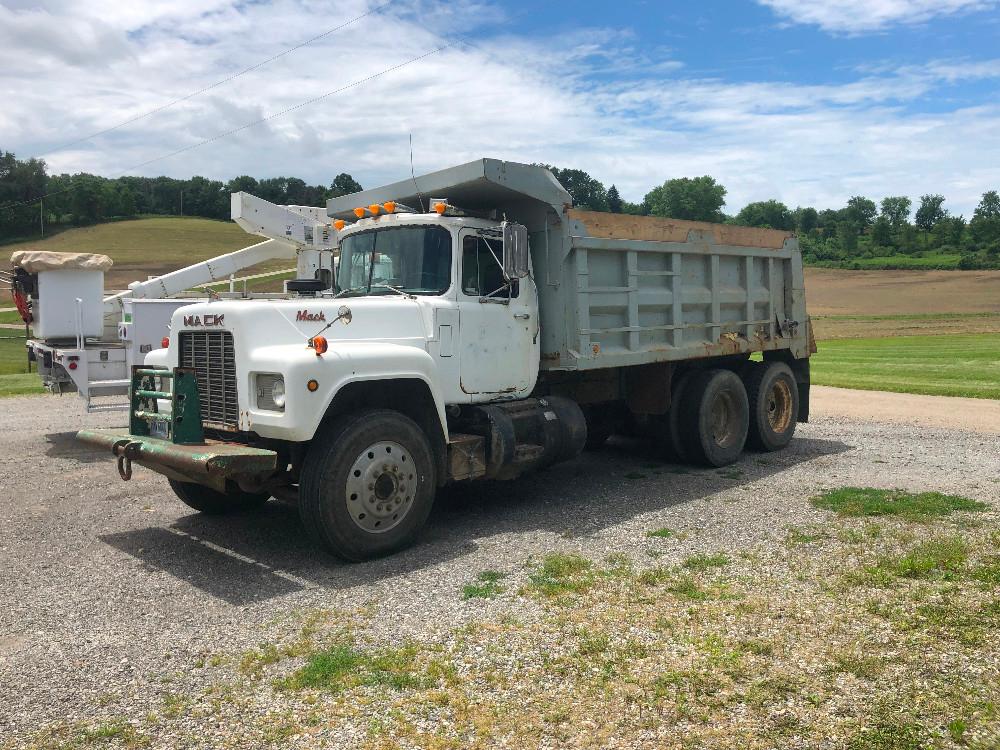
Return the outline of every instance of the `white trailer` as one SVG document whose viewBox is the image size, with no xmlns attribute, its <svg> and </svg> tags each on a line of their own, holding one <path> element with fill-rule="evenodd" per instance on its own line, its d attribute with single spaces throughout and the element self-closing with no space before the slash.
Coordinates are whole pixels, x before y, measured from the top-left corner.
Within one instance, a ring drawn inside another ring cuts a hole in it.
<svg viewBox="0 0 1000 750">
<path fill-rule="evenodd" d="M 256 506 L 275 495 L 297 500 L 305 530 L 327 549 L 355 561 L 388 553 L 412 542 L 429 514 L 437 488 L 447 483 L 509 478 L 574 457 L 586 446 L 597 447 L 615 431 L 642 433 L 675 459 L 719 466 L 734 462 L 745 447 L 777 451 L 792 439 L 796 422 L 808 419 L 810 354 L 815 350 L 806 313 L 801 257 L 795 236 L 780 231 L 581 211 L 546 168 L 485 159 L 330 201 L 326 210 L 338 235 L 339 267 L 332 287 L 314 273 L 288 286 L 294 294 L 285 300 L 214 300 L 182 308 L 173 315 L 168 347 L 148 354 L 145 367 L 133 371 L 129 429 L 81 431 L 81 440 L 110 449 L 127 479 L 133 461 L 165 475 L 181 501 L 202 512 L 219 513 Z"/>
</svg>

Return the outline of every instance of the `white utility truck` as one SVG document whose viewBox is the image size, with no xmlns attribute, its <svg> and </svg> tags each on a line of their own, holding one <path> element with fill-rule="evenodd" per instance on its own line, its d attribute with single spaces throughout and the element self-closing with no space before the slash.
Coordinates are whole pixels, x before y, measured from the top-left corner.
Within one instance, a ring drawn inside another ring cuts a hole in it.
<svg viewBox="0 0 1000 750">
<path fill-rule="evenodd" d="M 207 301 L 175 312 L 168 347 L 148 354 L 144 366 L 133 369 L 129 430 L 83 430 L 81 440 L 110 449 L 126 479 L 134 462 L 166 475 L 179 498 L 197 510 L 214 514 L 257 506 L 273 496 L 297 501 L 304 526 L 326 549 L 353 561 L 389 553 L 412 542 L 430 512 L 437 488 L 448 483 L 507 478 L 572 458 L 620 430 L 646 435 L 679 460 L 719 466 L 735 461 L 745 446 L 772 451 L 788 444 L 797 422 L 808 418 L 810 334 L 798 241 L 786 232 L 573 209 L 569 196 L 547 169 L 488 158 L 328 201 L 339 261 L 336 279 L 307 277 L 288 283 L 287 299 Z"/>
<path fill-rule="evenodd" d="M 95 397 L 127 395 L 133 366 L 141 364 L 147 353 L 162 347 L 173 313 L 182 306 L 207 299 L 205 291 L 193 291 L 199 287 L 229 281 L 229 291 L 211 290 L 214 297 L 249 299 L 273 295 L 237 292 L 235 273 L 264 261 L 295 258 L 297 275 L 332 280 L 331 253 L 335 237 L 323 208 L 276 205 L 241 192 L 232 201 L 232 218 L 247 232 L 268 239 L 157 277 L 131 283 L 126 291 L 108 294 L 104 288 L 104 273 L 113 266 L 111 258 L 100 254 L 21 250 L 11 255 L 12 271 L 0 275 L 9 279 L 17 308 L 32 334 L 26 341 L 28 361 L 36 363 L 38 373 L 47 392 L 59 394 L 77 392 L 88 412 L 128 408 L 128 401 L 94 401 Z"/>
</svg>

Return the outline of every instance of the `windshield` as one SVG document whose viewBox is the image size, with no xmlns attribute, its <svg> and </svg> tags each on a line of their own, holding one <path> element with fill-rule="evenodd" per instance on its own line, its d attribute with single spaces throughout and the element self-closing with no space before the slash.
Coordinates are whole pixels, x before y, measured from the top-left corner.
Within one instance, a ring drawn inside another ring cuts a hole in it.
<svg viewBox="0 0 1000 750">
<path fill-rule="evenodd" d="M 420 295 L 440 295 L 449 289 L 451 281 L 451 234 L 441 226 L 404 226 L 373 230 L 351 235 L 342 240 L 337 283 L 337 290 L 343 297 L 352 294 L 393 294 L 399 291 Z"/>
</svg>

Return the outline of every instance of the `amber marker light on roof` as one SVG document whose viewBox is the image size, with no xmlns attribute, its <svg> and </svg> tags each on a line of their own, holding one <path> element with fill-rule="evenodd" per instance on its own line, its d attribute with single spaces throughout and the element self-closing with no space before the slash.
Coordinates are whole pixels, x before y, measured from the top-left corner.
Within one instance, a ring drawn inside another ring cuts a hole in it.
<svg viewBox="0 0 1000 750">
<path fill-rule="evenodd" d="M 373 215 L 377 215 L 380 213 L 381 207 L 377 204 L 372 204 L 367 208 Z"/>
<path fill-rule="evenodd" d="M 346 221 L 338 219 L 334 221 L 333 225 L 336 230 L 339 231 L 343 230 L 346 225 Z"/>
<path fill-rule="evenodd" d="M 391 201 L 383 203 L 383 208 L 386 213 L 394 213 L 396 206 L 395 202 Z"/>
<path fill-rule="evenodd" d="M 447 208 L 447 203 L 439 202 L 434 204 L 433 208 L 435 212 L 436 212 L 440 215 L 444 214 Z"/>
<path fill-rule="evenodd" d="M 353 210 L 354 215 L 359 219 L 364 217 L 365 213 L 365 209 L 361 207 L 358 207 Z"/>
</svg>

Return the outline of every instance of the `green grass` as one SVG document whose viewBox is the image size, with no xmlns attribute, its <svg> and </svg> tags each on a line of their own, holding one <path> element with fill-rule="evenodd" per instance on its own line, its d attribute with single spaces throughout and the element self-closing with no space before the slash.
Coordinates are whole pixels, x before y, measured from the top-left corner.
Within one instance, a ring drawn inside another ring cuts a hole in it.
<svg viewBox="0 0 1000 750">
<path fill-rule="evenodd" d="M 594 581 L 591 561 L 578 555 L 559 553 L 551 553 L 544 558 L 540 567 L 529 576 L 529 588 L 545 596 L 557 596 L 562 594 L 583 592 L 590 588 Z"/>
<path fill-rule="evenodd" d="M 35 372 L 27 373 L 26 352 L 24 344 L 25 340 L 23 336 L 16 336 L 17 331 L 6 329 L 0 329 L 0 397 L 27 394 L 44 393 L 40 379 Z"/>
<path fill-rule="evenodd" d="M 895 516 L 918 521 L 947 515 L 956 511 L 981 511 L 987 508 L 987 504 L 964 497 L 933 492 L 913 493 L 895 489 L 891 490 L 871 488 L 845 487 L 825 491 L 810 501 L 815 507 L 836 512 L 842 516 L 854 517 Z"/>
<path fill-rule="evenodd" d="M 0 324 L 16 324 L 23 327 L 23 322 L 19 314 L 16 310 L 10 310 L 1 312 L 0 313 Z M 2 298 L 0 298 L 0 304 L 2 304 Z M 0 334 L 1 335 L 7 335 L 5 334 Z"/>
<path fill-rule="evenodd" d="M 462 594 L 464 599 L 480 598 L 491 598 L 503 592 L 503 588 L 499 583 L 506 575 L 494 570 L 486 570 L 479 574 L 475 583 L 466 584 L 462 589 Z"/>
<path fill-rule="evenodd" d="M 704 571 L 713 568 L 726 567 L 731 561 L 727 555 L 721 553 L 711 555 L 697 554 L 686 558 L 683 562 L 683 567 L 689 570 L 698 571 Z"/>
<path fill-rule="evenodd" d="M 852 258 L 840 261 L 807 261 L 806 265 L 818 267 L 833 268 L 852 270 L 958 270 L 962 255 L 957 253 L 932 253 L 928 252 L 921 257 L 899 254 L 888 256 L 878 256 L 870 258 Z M 979 259 L 985 258 L 980 254 Z"/>
<path fill-rule="evenodd" d="M 318 689 L 336 693 L 358 686 L 384 686 L 399 690 L 423 684 L 415 662 L 418 651 L 413 647 L 365 652 L 346 644 L 338 644 L 312 655 L 304 666 L 279 682 L 279 686 L 290 690 Z"/>
<path fill-rule="evenodd" d="M 811 358 L 811 376 L 813 384 L 869 390 L 994 399 L 1000 398 L 1000 334 L 970 334 L 966 335 L 914 336 L 887 338 L 830 340 L 822 342 L 819 352 Z"/>
<path fill-rule="evenodd" d="M 647 532 L 647 537 L 656 538 L 670 538 L 676 535 L 676 532 L 669 528 L 664 527 Z"/>
<path fill-rule="evenodd" d="M 163 273 L 254 244 L 261 239 L 247 234 L 233 222 L 193 217 L 157 216 L 110 222 L 66 230 L 43 240 L 32 240 L 9 245 L 9 251 L 40 249 L 59 252 L 94 252 L 110 256 L 116 265 L 106 274 L 106 288 L 124 288 L 125 282 L 145 279 L 147 275 Z M 266 262 L 252 269 L 243 269 L 242 275 L 287 268 L 294 262 L 293 258 Z"/>
</svg>

